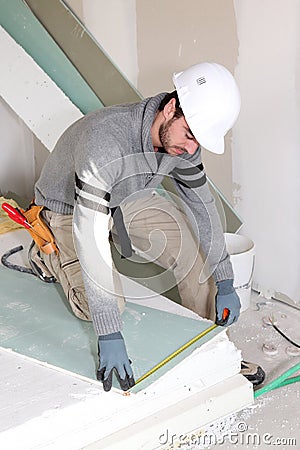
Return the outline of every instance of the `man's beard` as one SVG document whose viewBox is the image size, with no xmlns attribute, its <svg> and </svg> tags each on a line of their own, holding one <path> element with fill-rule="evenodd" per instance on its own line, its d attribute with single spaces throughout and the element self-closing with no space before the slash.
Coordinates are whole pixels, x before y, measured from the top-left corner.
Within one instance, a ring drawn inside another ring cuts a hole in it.
<svg viewBox="0 0 300 450">
<path fill-rule="evenodd" d="M 162 145 L 162 148 L 166 150 L 167 148 L 171 146 L 169 131 L 170 128 L 172 124 L 176 119 L 173 118 L 171 119 L 165 123 L 162 123 L 159 128 L 159 135 L 160 141 Z"/>
</svg>

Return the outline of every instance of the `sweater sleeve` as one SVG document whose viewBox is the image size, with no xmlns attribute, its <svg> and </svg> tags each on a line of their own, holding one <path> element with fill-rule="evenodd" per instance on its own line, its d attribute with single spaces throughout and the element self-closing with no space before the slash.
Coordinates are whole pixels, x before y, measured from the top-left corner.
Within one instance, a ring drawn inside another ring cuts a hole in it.
<svg viewBox="0 0 300 450">
<path fill-rule="evenodd" d="M 81 265 L 84 284 L 91 314 L 96 334 L 101 335 L 113 333 L 121 330 L 122 324 L 118 303 L 118 296 L 123 294 L 116 292 L 113 280 L 114 276 L 114 267 L 112 259 L 109 238 L 110 211 L 109 207 L 110 193 L 112 182 L 108 183 L 92 165 L 87 169 L 76 173 L 76 190 L 73 221 L 73 229 L 74 241 L 78 257 Z"/>
<path fill-rule="evenodd" d="M 182 160 L 173 171 L 171 174 L 177 191 L 183 202 L 185 210 L 190 220 L 193 229 L 200 243 L 200 245 L 206 257 L 205 265 L 209 272 L 209 275 L 213 275 L 216 282 L 227 279 L 233 279 L 234 277 L 229 255 L 226 249 L 224 235 L 218 211 L 215 204 L 215 200 L 209 188 L 204 168 L 201 159 L 201 152 L 200 151 L 188 160 Z"/>
</svg>

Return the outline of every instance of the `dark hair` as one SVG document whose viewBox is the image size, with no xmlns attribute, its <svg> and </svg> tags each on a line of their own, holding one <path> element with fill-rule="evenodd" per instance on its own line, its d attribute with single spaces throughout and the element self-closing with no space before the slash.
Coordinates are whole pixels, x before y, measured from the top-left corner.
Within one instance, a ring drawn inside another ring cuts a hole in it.
<svg viewBox="0 0 300 450">
<path fill-rule="evenodd" d="M 176 104 L 175 105 L 176 109 L 174 114 L 174 118 L 179 118 L 183 116 L 184 115 L 182 109 L 181 109 L 179 100 L 178 95 L 176 90 L 173 91 L 173 92 L 166 94 L 166 95 L 162 100 L 158 108 L 159 111 L 162 111 L 168 102 L 173 98 L 177 99 L 176 100 Z"/>
</svg>

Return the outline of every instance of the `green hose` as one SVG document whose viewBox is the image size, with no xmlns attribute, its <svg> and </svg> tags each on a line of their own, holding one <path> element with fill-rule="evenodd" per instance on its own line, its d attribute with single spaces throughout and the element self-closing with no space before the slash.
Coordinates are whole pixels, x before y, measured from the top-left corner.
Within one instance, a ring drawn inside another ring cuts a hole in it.
<svg viewBox="0 0 300 450">
<path fill-rule="evenodd" d="M 279 383 L 281 384 L 274 389 L 285 386 L 286 385 L 292 384 L 296 382 L 300 381 L 300 376 L 295 377 L 289 378 L 284 381 L 281 383 Z"/>
<path fill-rule="evenodd" d="M 265 393 L 283 386 L 294 383 L 300 381 L 300 376 L 289 378 L 291 375 L 300 370 L 300 363 L 299 363 L 294 366 L 285 372 L 280 376 L 262 388 L 254 392 L 254 398 L 256 398 Z"/>
</svg>

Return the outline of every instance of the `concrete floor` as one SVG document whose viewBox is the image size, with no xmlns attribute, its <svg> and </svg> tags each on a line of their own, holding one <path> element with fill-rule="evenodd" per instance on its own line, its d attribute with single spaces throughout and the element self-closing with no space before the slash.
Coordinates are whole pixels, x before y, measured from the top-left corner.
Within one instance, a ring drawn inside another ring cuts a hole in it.
<svg viewBox="0 0 300 450">
<path fill-rule="evenodd" d="M 300 353 L 296 356 L 289 356 L 285 350 L 291 345 L 270 326 L 265 326 L 263 319 L 273 315 L 279 328 L 296 343 L 300 344 L 300 330 L 299 325 L 300 311 L 273 300 L 270 302 L 253 291 L 251 297 L 251 304 L 249 309 L 242 314 L 237 324 L 233 325 L 229 331 L 230 338 L 242 352 L 244 360 L 255 362 L 261 365 L 266 373 L 266 379 L 264 385 L 271 381 L 296 364 L 300 363 Z M 245 430 L 232 439 L 237 445 L 233 443 L 219 446 L 223 449 L 239 448 L 244 449 L 253 448 L 266 449 L 277 444 L 280 449 L 300 449 L 300 384 L 296 383 L 267 393 L 257 398 L 254 405 L 237 414 L 236 423 L 237 429 Z M 272 357 L 267 355 L 262 351 L 263 343 L 277 347 L 278 353 Z M 296 439 L 296 443 L 284 444 L 290 438 Z M 260 445 L 253 445 L 256 441 Z M 249 438 L 249 445 L 246 444 Z M 259 436 L 254 436 L 255 432 Z"/>
<path fill-rule="evenodd" d="M 267 449 L 274 446 L 284 449 L 300 449 L 300 428 L 299 407 L 300 387 L 298 383 L 276 390 L 259 397 L 252 406 L 208 426 L 206 432 L 218 439 L 224 438 L 224 443 L 212 441 L 214 445 L 209 445 L 207 440 L 205 446 L 200 440 L 189 441 L 189 435 L 178 448 L 186 449 L 207 447 L 225 449 Z M 279 328 L 295 341 L 300 343 L 300 332 L 299 327 L 300 311 L 276 301 L 268 301 L 253 291 L 251 295 L 251 304 L 249 309 L 242 314 L 237 324 L 233 325 L 229 331 L 230 339 L 242 350 L 243 358 L 248 361 L 259 363 L 266 372 L 266 384 L 286 370 L 300 361 L 300 356 L 289 356 L 285 349 L 291 345 L 271 327 L 265 325 L 263 319 L 273 315 Z M 99 386 L 89 380 L 78 379 L 50 368 L 40 366 L 38 375 L 32 380 L 32 384 L 22 385 L 22 375 L 19 369 L 21 361 L 24 372 L 32 370 L 32 361 L 27 361 L 25 365 L 20 356 L 2 351 L 0 355 L 1 373 L 1 391 L 6 393 L 16 406 L 15 411 L 12 417 L 3 416 L 2 425 L 7 429 L 11 423 L 17 426 L 27 413 L 33 409 L 40 411 L 42 419 L 47 419 L 47 415 L 64 403 L 87 396 L 93 398 L 99 395 Z M 1 255 L 6 249 L 19 244 L 20 240 L 24 235 L 23 230 L 0 236 L 0 251 Z M 50 399 L 44 391 L 42 386 L 50 377 L 56 386 L 55 393 Z M 271 357 L 262 352 L 263 343 L 277 347 L 277 353 Z M 31 389 L 35 394 L 40 392 L 41 401 L 35 403 L 31 401 Z M 165 443 L 161 448 L 168 449 L 175 448 L 170 441 Z M 10 448 L 2 443 L 0 434 L 0 448 Z M 228 435 L 229 431 L 234 432 L 230 438 Z M 45 417 L 45 403 L 48 411 Z M 9 373 L 15 374 L 10 378 Z M 24 397 L 24 388 L 27 393 Z M 202 435 L 205 430 L 201 430 Z"/>
</svg>

